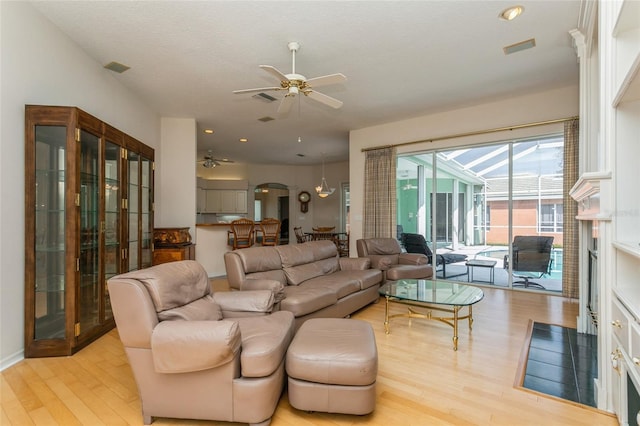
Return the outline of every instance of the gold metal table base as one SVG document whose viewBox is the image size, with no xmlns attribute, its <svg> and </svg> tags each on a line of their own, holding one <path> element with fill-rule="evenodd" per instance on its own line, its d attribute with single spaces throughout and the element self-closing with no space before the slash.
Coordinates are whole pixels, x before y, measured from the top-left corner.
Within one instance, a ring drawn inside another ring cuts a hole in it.
<svg viewBox="0 0 640 426">
<path fill-rule="evenodd" d="M 449 309 L 438 306 L 433 306 L 432 304 L 403 300 L 388 296 L 385 296 L 385 316 L 384 325 L 386 334 L 390 334 L 390 320 L 397 317 L 414 318 L 428 319 L 440 321 L 453 327 L 453 350 L 457 352 L 458 344 L 458 321 L 468 319 L 469 329 L 471 332 L 473 322 L 472 305 L 468 305 L 468 314 L 460 317 L 459 312 L 464 306 L 453 306 Z M 389 315 L 389 306 L 390 302 L 408 305 L 408 313 Z M 453 317 L 435 316 L 432 314 L 432 310 L 444 312 L 453 313 Z M 422 313 L 415 310 L 410 306 L 422 307 L 420 308 L 431 309 L 428 312 Z"/>
</svg>

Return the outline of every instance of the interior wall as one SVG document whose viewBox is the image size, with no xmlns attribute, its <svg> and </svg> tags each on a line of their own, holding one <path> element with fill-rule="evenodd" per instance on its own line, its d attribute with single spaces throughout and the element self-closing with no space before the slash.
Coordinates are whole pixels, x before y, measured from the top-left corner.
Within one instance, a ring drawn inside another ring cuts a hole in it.
<svg viewBox="0 0 640 426">
<path fill-rule="evenodd" d="M 365 153 L 363 149 L 448 136 L 549 120 L 568 118 L 579 115 L 579 86 L 570 86 L 478 105 L 356 130 L 350 131 L 350 156 L 349 173 L 351 209 L 351 250 L 355 251 L 355 241 L 363 236 L 363 206 Z M 397 154 L 404 153 L 462 146 L 556 132 L 564 127 L 562 123 L 550 125 L 505 131 L 433 142 L 429 141 L 398 147 Z"/>
<path fill-rule="evenodd" d="M 0 233 L 2 237 L 0 245 L 0 370 L 23 358 L 24 344 L 24 214 L 25 173 L 24 162 L 24 104 L 31 104 L 76 106 L 158 150 L 160 126 L 159 117 L 119 83 L 112 73 L 87 55 L 27 2 L 14 2 L 0 1 L 0 89 L 2 94 L 0 102 L 0 193 Z M 162 174 L 156 169 L 156 177 Z"/>
<path fill-rule="evenodd" d="M 156 227 L 189 227 L 191 236 L 195 238 L 196 208 L 196 174 L 197 128 L 195 119 L 189 118 L 161 118 L 161 147 L 159 157 L 156 161 L 156 170 L 164 171 L 156 181 L 155 192 L 155 208 L 154 221 Z"/>
</svg>

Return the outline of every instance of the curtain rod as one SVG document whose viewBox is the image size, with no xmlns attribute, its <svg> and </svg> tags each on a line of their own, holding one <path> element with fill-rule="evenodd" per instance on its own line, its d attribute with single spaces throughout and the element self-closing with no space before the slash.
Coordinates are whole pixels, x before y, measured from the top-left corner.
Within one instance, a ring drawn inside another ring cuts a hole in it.
<svg viewBox="0 0 640 426">
<path fill-rule="evenodd" d="M 455 134 L 433 138 L 415 141 L 405 142 L 381 146 L 366 148 L 362 148 L 361 152 L 387 148 L 417 144 L 422 143 L 431 143 L 437 141 L 484 134 L 531 127 L 552 124 L 574 120 L 579 118 L 579 116 L 575 116 L 573 117 L 543 121 L 504 127 L 484 130 Z"/>
</svg>

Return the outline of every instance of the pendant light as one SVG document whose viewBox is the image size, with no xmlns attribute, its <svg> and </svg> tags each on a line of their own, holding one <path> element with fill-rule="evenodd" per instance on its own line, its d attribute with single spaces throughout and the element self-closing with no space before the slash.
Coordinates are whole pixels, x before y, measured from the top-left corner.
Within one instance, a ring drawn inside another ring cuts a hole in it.
<svg viewBox="0 0 640 426">
<path fill-rule="evenodd" d="M 322 177 L 321 184 L 315 188 L 315 189 L 317 193 L 320 198 L 325 198 L 334 193 L 335 189 L 336 188 L 329 188 L 325 178 L 324 161 L 324 157 L 323 155 L 322 164 Z"/>
</svg>

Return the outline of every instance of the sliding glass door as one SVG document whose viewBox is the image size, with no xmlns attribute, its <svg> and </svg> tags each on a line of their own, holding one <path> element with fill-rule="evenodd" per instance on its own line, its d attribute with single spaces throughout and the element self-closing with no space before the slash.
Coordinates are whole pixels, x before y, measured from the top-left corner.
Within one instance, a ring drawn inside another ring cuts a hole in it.
<svg viewBox="0 0 640 426">
<path fill-rule="evenodd" d="M 523 287 L 533 290 L 561 291 L 563 206 L 562 194 L 564 141 L 561 134 L 524 140 L 510 141 L 470 147 L 410 154 L 398 157 L 398 228 L 407 233 L 416 233 L 424 236 L 433 252 L 450 255 L 451 262 L 446 265 L 446 278 L 439 265 L 437 277 L 465 281 L 486 281 L 493 285 L 509 287 Z M 528 244 L 534 244 L 536 254 L 528 254 Z M 515 237 L 522 247 L 512 245 Z M 547 257 L 545 252 L 544 243 L 550 251 Z"/>
</svg>

